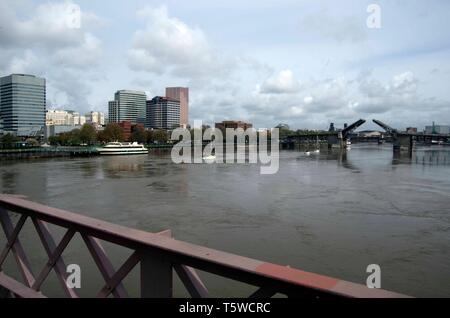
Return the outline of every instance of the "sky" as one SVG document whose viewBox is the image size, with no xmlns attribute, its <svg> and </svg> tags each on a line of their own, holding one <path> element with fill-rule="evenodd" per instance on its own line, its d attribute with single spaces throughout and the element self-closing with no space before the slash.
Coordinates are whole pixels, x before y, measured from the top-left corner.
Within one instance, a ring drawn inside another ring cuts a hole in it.
<svg viewBox="0 0 450 318">
<path fill-rule="evenodd" d="M 188 86 L 190 90 L 190 121 L 201 120 L 208 124 L 224 120 L 244 120 L 252 122 L 257 128 L 268 128 L 284 122 L 294 129 L 327 129 L 332 121 L 338 128 L 364 117 L 369 122 L 363 128 L 376 128 L 370 122 L 374 117 L 400 130 L 411 126 L 421 128 L 434 122 L 450 125 L 450 0 L 392 0 L 386 1 L 342 0 L 295 1 L 291 0 L 218 0 L 160 1 L 126 0 L 78 0 L 56 1 L 0 0 L 0 76 L 16 73 L 27 73 L 47 78 L 47 107 L 85 112 L 93 110 L 107 112 L 108 101 L 113 99 L 115 91 L 124 89 L 143 90 L 150 97 L 164 94 L 166 86 Z M 374 3 L 380 8 L 380 28 L 368 28 L 367 21 L 373 14 L 366 9 Z"/>
</svg>

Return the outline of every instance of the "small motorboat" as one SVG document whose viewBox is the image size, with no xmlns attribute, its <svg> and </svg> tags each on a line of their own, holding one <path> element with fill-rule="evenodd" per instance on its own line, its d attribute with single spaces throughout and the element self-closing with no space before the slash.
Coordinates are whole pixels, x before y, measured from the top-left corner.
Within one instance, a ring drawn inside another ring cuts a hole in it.
<svg viewBox="0 0 450 318">
<path fill-rule="evenodd" d="M 212 155 L 208 156 L 206 156 L 202 158 L 206 163 L 211 163 L 215 162 L 216 158 L 216 156 Z"/>
</svg>

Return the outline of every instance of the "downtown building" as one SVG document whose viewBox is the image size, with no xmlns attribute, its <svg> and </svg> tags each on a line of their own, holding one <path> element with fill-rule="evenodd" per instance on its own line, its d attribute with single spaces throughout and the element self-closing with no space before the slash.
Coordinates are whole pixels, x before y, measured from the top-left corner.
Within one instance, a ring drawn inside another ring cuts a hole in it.
<svg viewBox="0 0 450 318">
<path fill-rule="evenodd" d="M 58 135 L 62 133 L 73 131 L 75 129 L 79 129 L 86 123 L 91 125 L 97 130 L 101 129 L 105 122 L 105 118 L 104 113 L 92 111 L 88 114 L 82 115 L 78 112 L 67 110 L 56 109 L 46 110 L 46 119 L 44 132 L 44 136 L 46 140 L 50 137 Z"/>
<path fill-rule="evenodd" d="M 185 87 L 170 87 L 166 88 L 166 97 L 180 101 L 180 121 L 179 126 L 186 129 L 189 123 L 189 88 Z"/>
<path fill-rule="evenodd" d="M 426 126 L 425 129 L 425 134 L 450 134 L 450 126 L 448 125 L 437 125 L 433 123 L 433 125 L 431 126 Z"/>
<path fill-rule="evenodd" d="M 74 111 L 58 110 L 46 110 L 46 126 L 83 126 L 86 122 L 86 116 L 82 115 L 79 113 Z"/>
<path fill-rule="evenodd" d="M 147 101 L 147 107 L 146 128 L 155 129 L 174 129 L 180 127 L 180 101 L 176 99 L 165 97 L 156 96 L 151 100 Z"/>
<path fill-rule="evenodd" d="M 253 125 L 250 123 L 242 121 L 228 120 L 230 121 L 224 121 L 215 124 L 215 128 L 219 129 L 223 131 L 227 131 L 225 130 L 229 128 L 232 129 L 237 129 L 242 128 L 240 129 L 246 130 L 250 128 L 253 128 Z"/>
<path fill-rule="evenodd" d="M 101 112 L 91 111 L 90 113 L 86 115 L 88 124 L 89 123 L 92 124 L 99 126 L 104 126 L 105 124 L 105 116 L 103 112 Z"/>
<path fill-rule="evenodd" d="M 13 74 L 8 76 L 0 78 L 0 120 L 2 123 L 2 129 L 4 133 L 10 133 L 20 137 L 33 136 L 39 136 L 43 133 L 46 117 L 46 80 L 33 75 L 19 74 Z"/>
<path fill-rule="evenodd" d="M 108 107 L 108 123 L 117 123 L 125 121 L 129 121 L 133 123 L 145 123 L 146 117 L 146 102 L 147 100 L 145 92 L 128 90 L 120 90 L 115 93 L 115 97 L 114 101 L 110 101 Z"/>
</svg>

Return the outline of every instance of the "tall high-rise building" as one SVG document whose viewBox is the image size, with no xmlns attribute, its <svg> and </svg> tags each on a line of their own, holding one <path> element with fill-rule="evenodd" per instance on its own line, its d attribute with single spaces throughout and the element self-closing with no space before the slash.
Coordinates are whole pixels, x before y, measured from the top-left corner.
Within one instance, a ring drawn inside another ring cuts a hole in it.
<svg viewBox="0 0 450 318">
<path fill-rule="evenodd" d="M 189 88 L 185 87 L 170 87 L 166 88 L 166 97 L 178 100 L 180 101 L 180 126 L 186 128 L 189 123 Z"/>
<path fill-rule="evenodd" d="M 144 123 L 146 116 L 146 96 L 145 92 L 138 91 L 124 90 L 120 90 L 115 93 L 115 97 L 114 101 L 110 101 L 108 106 L 109 110 L 108 119 L 109 117 L 109 122 L 116 122 L 129 121 L 133 123 Z"/>
<path fill-rule="evenodd" d="M 180 127 L 180 100 L 164 97 L 156 96 L 151 100 L 147 101 L 147 115 L 146 126 L 147 128 L 162 129 L 172 129 Z"/>
<path fill-rule="evenodd" d="M 108 123 L 116 123 L 120 122 L 119 117 L 119 102 L 117 101 L 109 101 L 108 108 Z"/>
<path fill-rule="evenodd" d="M 46 113 L 46 80 L 32 75 L 20 74 L 13 74 L 8 76 L 0 78 L 0 116 L 2 120 L 4 131 L 12 133 L 18 136 L 35 136 L 42 132 L 45 125 Z"/>
</svg>

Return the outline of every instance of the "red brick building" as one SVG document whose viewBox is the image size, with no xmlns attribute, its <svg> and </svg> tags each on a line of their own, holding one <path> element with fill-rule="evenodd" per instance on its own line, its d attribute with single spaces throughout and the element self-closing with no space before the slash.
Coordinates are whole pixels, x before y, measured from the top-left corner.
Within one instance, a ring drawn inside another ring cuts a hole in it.
<svg viewBox="0 0 450 318">
<path fill-rule="evenodd" d="M 215 124 L 215 128 L 217 128 L 226 131 L 224 130 L 228 128 L 235 129 L 241 128 L 245 130 L 249 128 L 251 128 L 254 126 L 250 123 L 249 123 L 241 121 L 223 121 L 223 122 Z"/>
<path fill-rule="evenodd" d="M 118 123 L 119 125 L 123 130 L 124 140 L 127 141 L 131 141 L 131 138 L 132 134 L 135 130 L 136 129 L 141 128 L 139 129 L 144 129 L 144 125 L 142 124 L 136 124 L 129 121 L 123 121 Z"/>
</svg>

